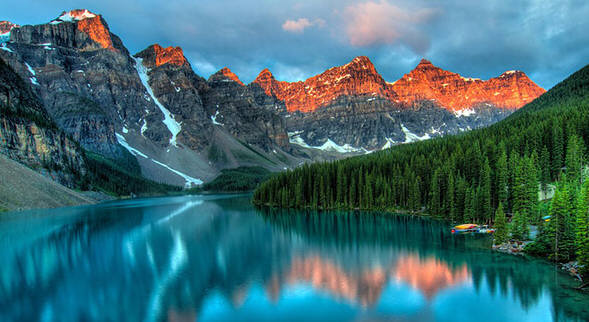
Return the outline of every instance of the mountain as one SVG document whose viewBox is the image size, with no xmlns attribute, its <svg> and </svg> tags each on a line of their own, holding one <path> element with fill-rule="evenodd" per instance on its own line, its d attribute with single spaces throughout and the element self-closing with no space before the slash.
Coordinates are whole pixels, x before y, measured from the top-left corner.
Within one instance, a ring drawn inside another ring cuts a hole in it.
<svg viewBox="0 0 589 322">
<path fill-rule="evenodd" d="M 330 69 L 304 81 L 290 83 L 276 80 L 267 68 L 251 83 L 246 85 L 226 66 L 206 79 L 196 73 L 180 47 L 164 47 L 154 44 L 131 56 L 120 37 L 112 32 L 103 16 L 84 9 L 66 11 L 47 24 L 19 26 L 8 22 L 0 22 L 0 58 L 24 80 L 48 120 L 97 160 L 155 181 L 180 186 L 192 186 L 212 180 L 224 169 L 257 166 L 273 171 L 294 168 L 303 163 L 341 158 L 351 153 L 362 154 L 399 144 L 463 131 L 492 124 L 542 93 L 541 89 L 520 72 L 509 72 L 488 81 L 471 81 L 422 61 L 415 70 L 394 83 L 386 82 L 367 57 L 357 57 L 348 64 Z M 94 171 L 101 169 L 92 163 Z"/>
<path fill-rule="evenodd" d="M 544 90 L 534 83 L 522 72 L 510 71 L 487 81 L 463 77 L 457 74 L 442 70 L 424 59 L 412 71 L 393 83 L 385 82 L 367 57 L 357 57 L 348 64 L 330 69 L 303 82 L 292 83 L 277 81 L 269 70 L 263 70 L 253 83 L 263 88 L 266 94 L 284 103 L 286 110 L 287 126 L 292 144 L 348 152 L 359 152 L 377 150 L 397 144 L 427 139 L 436 136 L 456 133 L 489 125 L 496 122 L 542 94 Z"/>
<path fill-rule="evenodd" d="M 465 110 L 470 109 L 478 105 L 488 103 L 498 108 L 509 109 L 517 109 L 532 101 L 546 91 L 529 79 L 526 74 L 520 71 L 508 71 L 495 78 L 484 81 L 474 78 L 466 78 L 435 66 L 429 61 L 422 59 L 415 69 L 390 85 L 391 89 L 397 94 L 397 100 L 404 104 L 409 105 L 421 100 L 434 100 L 441 106 L 451 111 L 465 113 Z"/>
<path fill-rule="evenodd" d="M 546 185 L 565 176 L 572 182 L 581 182 L 583 148 L 589 140 L 589 64 L 538 98 L 524 106 L 506 119 L 488 127 L 460 135 L 396 146 L 388 150 L 329 163 L 307 165 L 271 178 L 260 186 L 254 194 L 254 203 L 285 207 L 305 207 L 325 209 L 363 209 L 424 211 L 433 216 L 444 218 L 457 222 L 491 223 L 500 202 L 507 213 L 520 213 L 530 222 L 542 221 L 537 209 L 539 184 Z"/>
<path fill-rule="evenodd" d="M 134 56 L 130 55 L 120 39 L 112 33 L 103 17 L 86 10 L 71 10 L 46 24 L 31 26 L 13 27 L 7 34 L 8 40 L 1 45 L 0 57 L 19 73 L 22 78 L 30 80 L 34 92 L 41 100 L 51 119 L 84 148 L 116 162 L 125 162 L 125 154 L 129 151 L 138 159 L 143 175 L 153 180 L 179 185 L 194 185 L 213 178 L 222 168 L 263 164 L 274 171 L 300 163 L 299 159 L 284 155 L 268 136 L 272 135 L 283 145 L 288 143 L 286 132 L 280 130 L 281 117 L 271 115 L 256 105 L 251 110 L 239 109 L 235 115 L 247 118 L 233 122 L 223 113 L 218 119 L 227 119 L 225 126 L 215 125 L 213 119 L 217 109 L 221 113 L 226 104 L 220 109 L 214 108 L 217 104 L 208 99 L 206 108 L 204 99 L 221 95 L 225 84 L 217 84 L 213 79 L 208 82 L 195 74 L 180 48 L 163 48 L 158 45 L 152 46 Z M 232 93 L 236 99 L 242 98 L 241 94 Z M 254 102 L 250 95 L 246 102 Z"/>
</svg>

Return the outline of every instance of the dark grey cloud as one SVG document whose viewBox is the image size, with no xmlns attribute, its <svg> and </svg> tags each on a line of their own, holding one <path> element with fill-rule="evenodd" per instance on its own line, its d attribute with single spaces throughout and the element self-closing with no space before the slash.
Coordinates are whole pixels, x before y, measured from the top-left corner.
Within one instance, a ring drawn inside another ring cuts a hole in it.
<svg viewBox="0 0 589 322">
<path fill-rule="evenodd" d="M 133 54 L 154 43 L 164 46 L 181 46 L 198 74 L 205 77 L 225 66 L 231 68 L 246 83 L 252 81 L 263 68 L 270 68 L 278 79 L 292 81 L 309 77 L 331 67 L 347 63 L 355 56 L 366 55 L 372 59 L 380 73 L 389 81 L 396 80 L 415 66 L 423 56 L 439 66 L 470 77 L 491 78 L 511 69 L 523 70 L 542 87 L 550 88 L 571 73 L 589 63 L 589 2 L 582 0 L 561 0 L 557 2 L 540 0 L 503 1 L 423 0 L 327 0 L 323 1 L 305 0 L 203 0 L 199 1 L 183 0 L 156 1 L 152 0 L 112 0 L 92 1 L 22 0 L 5 7 L 0 14 L 0 18 L 22 24 L 46 23 L 64 10 L 84 8 L 103 15 L 114 33 L 118 34 Z"/>
</svg>

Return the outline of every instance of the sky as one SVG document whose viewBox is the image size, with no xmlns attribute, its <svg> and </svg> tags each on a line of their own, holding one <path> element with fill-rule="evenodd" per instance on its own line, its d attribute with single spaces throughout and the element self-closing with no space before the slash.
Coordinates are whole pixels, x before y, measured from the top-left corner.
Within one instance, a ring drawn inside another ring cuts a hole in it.
<svg viewBox="0 0 589 322">
<path fill-rule="evenodd" d="M 589 63 L 589 0 L 501 0 L 221 0 L 110 0 L 92 1 L 18 0 L 2 8 L 0 19 L 23 25 L 45 23 L 57 17 L 62 11 L 81 8 L 103 15 L 113 33 L 119 36 L 132 54 L 154 43 L 164 46 L 180 46 L 197 74 L 206 78 L 223 67 L 228 67 L 246 83 L 252 82 L 262 69 L 269 68 L 278 80 L 291 81 L 304 80 L 334 66 L 344 65 L 358 55 L 368 56 L 386 81 L 395 81 L 415 67 L 423 57 L 440 67 L 470 77 L 486 79 L 497 76 L 507 70 L 521 70 L 542 87 L 549 89 L 572 73 Z"/>
</svg>

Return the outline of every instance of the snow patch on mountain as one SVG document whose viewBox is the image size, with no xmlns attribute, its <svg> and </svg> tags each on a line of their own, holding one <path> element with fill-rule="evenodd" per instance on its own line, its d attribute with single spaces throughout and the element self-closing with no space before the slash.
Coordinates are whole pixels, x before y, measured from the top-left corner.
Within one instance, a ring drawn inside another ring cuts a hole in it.
<svg viewBox="0 0 589 322">
<path fill-rule="evenodd" d="M 202 180 L 189 176 L 179 171 L 174 169 L 167 165 L 152 158 L 151 158 L 137 149 L 129 145 L 124 136 L 118 133 L 115 133 L 118 143 L 126 149 L 135 156 L 140 156 L 151 161 L 156 164 L 160 166 L 165 168 L 171 172 L 181 177 L 185 180 L 185 187 L 189 188 L 195 185 L 200 185 L 204 182 Z"/>
<path fill-rule="evenodd" d="M 428 133 L 426 133 L 422 136 L 419 136 L 413 133 L 402 124 L 401 123 L 401 128 L 405 135 L 405 139 L 406 138 L 404 143 L 411 143 L 413 142 L 426 140 L 431 138 Z"/>
<path fill-rule="evenodd" d="M 128 144 L 126 140 L 121 134 L 117 133 L 115 133 L 118 143 L 126 149 L 132 154 L 135 156 L 140 156 L 144 158 L 149 159 L 149 157 L 138 150 L 132 147 Z"/>
<path fill-rule="evenodd" d="M 386 142 L 381 149 L 382 150 L 390 148 L 393 146 L 397 144 L 397 142 L 390 138 L 386 137 L 385 138 Z"/>
<path fill-rule="evenodd" d="M 163 106 L 155 96 L 152 89 L 149 84 L 149 78 L 148 74 L 149 70 L 142 64 L 143 58 L 134 58 L 136 64 L 136 68 L 139 76 L 144 86 L 152 100 L 164 115 L 164 119 L 163 122 L 166 126 L 172 135 L 172 137 L 170 140 L 170 144 L 177 147 L 177 141 L 176 141 L 178 133 L 181 131 L 181 124 L 175 120 L 173 115 L 168 109 Z"/>
<path fill-rule="evenodd" d="M 186 182 L 185 186 L 188 188 L 192 187 L 194 185 L 200 185 L 204 182 L 202 180 L 195 178 L 194 178 L 174 169 L 165 164 L 153 159 L 151 159 L 151 161 L 161 166 L 178 175 L 182 177 Z"/>
<path fill-rule="evenodd" d="M 219 113 L 218 109 L 213 117 L 212 115 L 211 118 L 213 124 L 223 126 L 224 124 L 218 122 L 216 119 L 218 117 Z"/>
<path fill-rule="evenodd" d="M 339 145 L 328 138 L 322 145 L 318 146 L 314 146 L 308 145 L 300 135 L 303 131 L 298 131 L 294 132 L 288 132 L 289 138 L 289 143 L 294 144 L 307 148 L 319 149 L 319 150 L 336 152 L 343 153 L 354 153 L 352 152 L 359 153 L 357 152 L 365 153 L 370 152 L 363 148 L 358 148 L 354 147 L 349 144 Z"/>
<path fill-rule="evenodd" d="M 469 108 L 465 109 L 454 111 L 454 115 L 457 117 L 466 117 L 470 116 L 477 113 L 476 112 L 476 111 L 472 109 L 467 109 Z"/>
<path fill-rule="evenodd" d="M 2 50 L 12 53 L 14 53 L 13 49 L 12 51 L 9 47 L 7 47 L 6 43 L 2 43 L 0 46 L 0 50 Z"/>
<path fill-rule="evenodd" d="M 32 76 L 30 79 L 31 83 L 38 86 L 40 85 L 37 80 L 36 76 L 36 72 L 35 71 L 29 64 L 25 62 L 25 65 Z"/>
</svg>

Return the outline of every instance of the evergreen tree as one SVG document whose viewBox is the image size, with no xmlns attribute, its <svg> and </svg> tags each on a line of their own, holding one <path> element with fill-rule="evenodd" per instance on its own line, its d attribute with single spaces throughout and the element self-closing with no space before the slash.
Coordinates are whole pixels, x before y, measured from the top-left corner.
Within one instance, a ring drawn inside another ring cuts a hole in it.
<svg viewBox="0 0 589 322">
<path fill-rule="evenodd" d="M 548 190 L 548 185 L 551 181 L 550 172 L 551 172 L 550 161 L 550 155 L 546 146 L 543 146 L 540 157 L 540 178 L 541 188 L 544 194 L 546 194 Z"/>
<path fill-rule="evenodd" d="M 552 125 L 552 170 L 555 177 L 559 174 L 563 165 L 563 156 L 564 150 L 563 131 L 560 122 L 555 120 Z"/>
<path fill-rule="evenodd" d="M 469 223 L 474 222 L 474 195 L 473 190 L 471 187 L 467 187 L 465 197 L 464 221 Z"/>
<path fill-rule="evenodd" d="M 529 236 L 529 230 L 528 225 L 524 216 L 519 212 L 515 212 L 513 216 L 510 229 L 512 233 L 512 237 L 517 240 L 527 240 Z"/>
<path fill-rule="evenodd" d="M 500 149 L 500 155 L 497 161 L 496 178 L 497 176 L 497 195 L 498 203 L 506 204 L 508 196 L 508 181 L 507 160 L 507 156 L 504 144 Z"/>
<path fill-rule="evenodd" d="M 430 211 L 433 216 L 438 216 L 441 212 L 441 196 L 439 180 L 440 174 L 440 169 L 437 169 L 434 173 L 431 184 L 430 201 Z"/>
<path fill-rule="evenodd" d="M 485 157 L 481 168 L 480 177 L 480 214 L 482 221 L 490 223 L 492 219 L 491 198 L 491 170 L 489 164 L 488 158 Z"/>
<path fill-rule="evenodd" d="M 589 204 L 589 180 L 585 180 L 582 188 L 579 192 L 577 198 L 576 230 L 575 241 L 576 249 L 576 253 L 578 257 L 579 266 L 581 267 L 581 276 L 589 276 Z"/>
<path fill-rule="evenodd" d="M 505 243 L 508 239 L 508 234 L 509 234 L 508 230 L 506 217 L 501 203 L 499 203 L 495 216 L 495 235 L 494 233 L 495 240 L 495 244 L 499 245 L 500 244 Z"/>
<path fill-rule="evenodd" d="M 570 201 L 567 185 L 563 183 L 556 191 L 551 203 L 550 212 L 550 220 L 545 231 L 550 252 L 549 258 L 555 261 L 569 260 L 573 254 L 574 250 L 573 244 L 574 238 L 574 234 L 571 226 Z"/>
<path fill-rule="evenodd" d="M 582 156 L 583 158 L 583 145 L 582 140 L 576 135 L 570 135 L 567 146 L 566 160 L 565 164 L 567 177 L 571 182 L 576 183 L 580 182 L 583 163 Z"/>
</svg>

